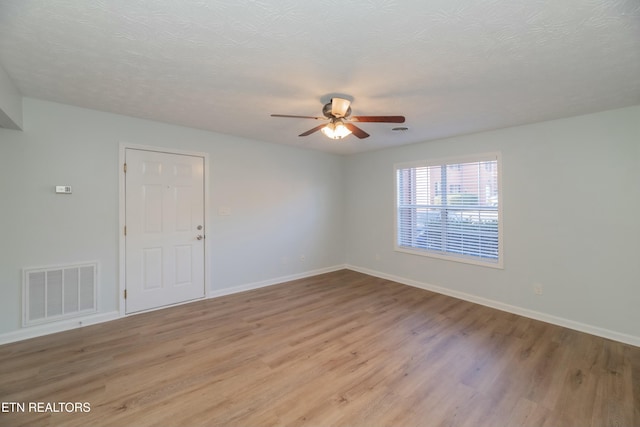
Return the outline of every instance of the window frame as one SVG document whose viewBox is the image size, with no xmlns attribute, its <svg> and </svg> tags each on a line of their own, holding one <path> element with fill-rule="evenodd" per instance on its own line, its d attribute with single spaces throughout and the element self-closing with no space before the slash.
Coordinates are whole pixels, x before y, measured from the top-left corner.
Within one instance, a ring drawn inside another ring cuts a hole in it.
<svg viewBox="0 0 640 427">
<path fill-rule="evenodd" d="M 470 155 L 429 159 L 407 162 L 395 163 L 393 167 L 394 195 L 393 207 L 394 211 L 394 250 L 398 252 L 463 263 L 499 269 L 504 269 L 503 207 L 504 203 L 502 184 L 502 157 L 500 152 L 490 152 Z M 485 162 L 497 160 L 497 186 L 498 204 L 497 208 L 498 222 L 498 259 L 494 261 L 484 260 L 478 257 L 456 254 L 425 249 L 412 248 L 399 245 L 399 188 L 398 171 L 402 169 L 439 166 L 444 167 L 448 170 L 450 165 Z"/>
</svg>

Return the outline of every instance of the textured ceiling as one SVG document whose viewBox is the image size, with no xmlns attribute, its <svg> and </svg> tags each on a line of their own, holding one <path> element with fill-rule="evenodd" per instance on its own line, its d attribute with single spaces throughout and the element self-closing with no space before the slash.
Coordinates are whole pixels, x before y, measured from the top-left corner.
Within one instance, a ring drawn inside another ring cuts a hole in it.
<svg viewBox="0 0 640 427">
<path fill-rule="evenodd" d="M 640 104 L 640 0 L 405 0 L 310 1 L 290 0 L 183 1 L 169 0 L 1 0 L 0 5 L 0 62 L 24 96 L 178 124 L 256 139 L 345 154 Z M 359 125 L 373 136 L 363 141 L 351 136 L 341 141 L 331 141 L 318 132 L 302 139 L 296 135 L 318 124 L 313 120 L 270 118 L 269 113 L 318 115 L 332 94 L 348 95 L 355 115 L 406 115 L 408 132 L 391 132 L 392 124 L 366 123 Z"/>
</svg>

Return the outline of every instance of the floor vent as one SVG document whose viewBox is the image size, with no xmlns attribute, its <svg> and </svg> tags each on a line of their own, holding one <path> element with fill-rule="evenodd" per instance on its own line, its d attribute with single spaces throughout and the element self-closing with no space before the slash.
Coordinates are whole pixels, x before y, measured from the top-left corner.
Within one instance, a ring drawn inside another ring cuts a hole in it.
<svg viewBox="0 0 640 427">
<path fill-rule="evenodd" d="M 23 326 L 28 326 L 56 321 L 97 312 L 97 280 L 98 262 L 93 263 L 49 267 L 23 269 Z"/>
</svg>

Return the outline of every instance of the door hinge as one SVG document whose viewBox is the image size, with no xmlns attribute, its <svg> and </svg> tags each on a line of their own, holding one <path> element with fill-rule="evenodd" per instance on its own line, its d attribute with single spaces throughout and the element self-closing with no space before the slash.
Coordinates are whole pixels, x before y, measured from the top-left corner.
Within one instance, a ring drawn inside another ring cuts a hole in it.
<svg viewBox="0 0 640 427">
<path fill-rule="evenodd" d="M 124 226 L 124 236 L 128 235 L 127 234 L 127 228 L 128 227 Z"/>
<path fill-rule="evenodd" d="M 123 168 L 124 173 L 127 173 L 127 165 L 125 162 Z"/>
<path fill-rule="evenodd" d="M 124 293 L 124 299 L 128 298 L 127 297 L 127 291 L 125 288 Z"/>
</svg>

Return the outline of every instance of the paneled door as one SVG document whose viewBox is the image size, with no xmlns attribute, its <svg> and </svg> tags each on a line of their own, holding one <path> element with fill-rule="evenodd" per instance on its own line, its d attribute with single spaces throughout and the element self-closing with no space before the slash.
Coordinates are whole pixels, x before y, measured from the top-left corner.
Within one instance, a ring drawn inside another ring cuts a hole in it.
<svg viewBox="0 0 640 427">
<path fill-rule="evenodd" d="M 127 314 L 205 297 L 204 296 L 204 235 L 204 157 L 167 153 L 127 148 L 125 152 L 125 277 L 126 283 L 125 304 Z"/>
</svg>

